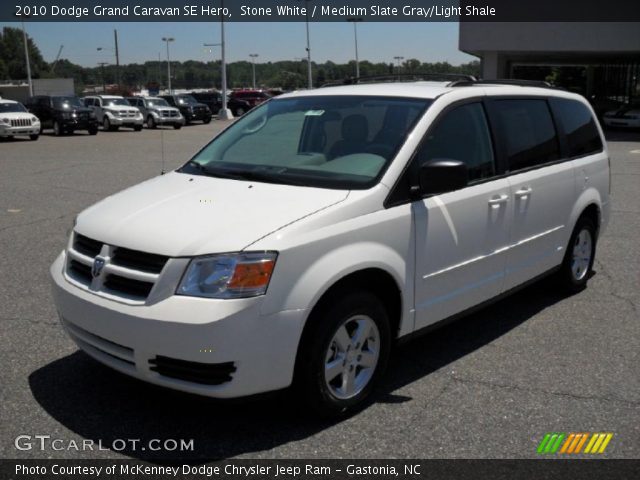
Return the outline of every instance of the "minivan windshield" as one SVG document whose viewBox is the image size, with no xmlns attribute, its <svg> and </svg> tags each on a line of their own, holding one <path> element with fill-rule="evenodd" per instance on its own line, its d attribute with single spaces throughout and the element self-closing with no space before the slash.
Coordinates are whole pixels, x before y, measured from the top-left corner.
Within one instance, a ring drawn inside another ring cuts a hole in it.
<svg viewBox="0 0 640 480">
<path fill-rule="evenodd" d="M 186 173 L 208 175 L 235 179 L 339 189 L 364 189 L 373 186 L 390 163 L 417 121 L 431 104 L 431 99 L 391 97 L 330 95 L 273 99 L 246 114 L 198 153 L 192 160 L 179 170 Z"/>
</svg>

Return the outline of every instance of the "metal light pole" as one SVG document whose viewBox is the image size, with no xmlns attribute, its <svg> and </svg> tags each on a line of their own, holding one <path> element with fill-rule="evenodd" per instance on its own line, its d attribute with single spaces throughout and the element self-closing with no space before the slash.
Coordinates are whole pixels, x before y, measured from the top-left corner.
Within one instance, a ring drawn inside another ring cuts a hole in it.
<svg viewBox="0 0 640 480">
<path fill-rule="evenodd" d="M 225 45 L 224 20 L 224 17 L 225 16 L 221 15 L 221 72 L 222 94 L 222 107 L 218 113 L 218 117 L 225 120 L 234 118 L 232 112 L 228 109 L 227 102 L 227 87 L 226 68 Z M 225 1 L 221 0 L 221 8 L 224 9 L 224 2 Z"/>
<path fill-rule="evenodd" d="M 170 56 L 169 51 L 169 43 L 174 41 L 176 40 L 172 37 L 162 37 L 162 42 L 163 40 L 166 44 L 167 64 L 168 90 L 170 95 L 172 93 L 171 82 Z"/>
<path fill-rule="evenodd" d="M 348 22 L 352 22 L 354 27 L 355 50 L 356 73 L 356 78 L 360 77 L 359 63 L 358 48 L 357 27 L 357 23 L 363 21 L 363 18 L 359 17 L 350 17 L 346 19 Z"/>
<path fill-rule="evenodd" d="M 30 61 L 28 49 L 28 45 L 26 31 L 24 21 L 22 18 L 23 42 L 24 42 L 25 56 L 27 74 L 29 94 L 31 98 L 34 94 L 32 80 L 31 76 Z"/>
<path fill-rule="evenodd" d="M 258 54 L 249 54 L 249 58 L 250 56 L 252 60 L 252 79 L 253 89 L 256 89 L 256 76 L 255 63 L 255 59 L 260 55 Z"/>
<path fill-rule="evenodd" d="M 312 74 L 311 59 L 310 36 L 309 29 L 309 6 L 308 4 L 310 0 L 305 0 L 306 6 L 305 12 L 306 16 L 306 40 L 307 44 L 306 48 L 307 54 L 307 66 L 308 86 L 309 90 L 313 88 Z"/>
<path fill-rule="evenodd" d="M 398 69 L 397 73 L 400 73 L 400 67 L 401 63 L 400 62 L 405 58 L 402 56 L 394 56 L 393 58 L 397 61 L 398 65 Z"/>
<path fill-rule="evenodd" d="M 103 95 L 107 93 L 106 90 L 106 86 L 104 70 L 104 66 L 109 64 L 106 62 L 99 62 L 98 64 L 101 68 L 101 73 L 103 88 L 102 93 Z"/>
</svg>

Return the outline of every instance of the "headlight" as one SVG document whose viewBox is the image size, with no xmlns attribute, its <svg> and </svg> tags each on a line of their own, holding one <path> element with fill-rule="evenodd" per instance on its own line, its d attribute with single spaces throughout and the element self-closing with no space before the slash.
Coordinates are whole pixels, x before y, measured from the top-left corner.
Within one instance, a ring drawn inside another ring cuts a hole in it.
<svg viewBox="0 0 640 480">
<path fill-rule="evenodd" d="M 0 123 L 6 124 L 10 124 L 10 120 L 7 118 L 1 118 L 0 121 Z"/>
<path fill-rule="evenodd" d="M 39 121 L 37 117 L 33 116 L 31 119 L 31 122 L 34 123 L 35 123 Z"/>
<path fill-rule="evenodd" d="M 244 298 L 262 295 L 266 292 L 275 264 L 277 256 L 277 252 L 256 252 L 250 253 L 223 254 L 194 258 L 189 264 L 176 293 L 180 295 L 214 298 Z"/>
</svg>

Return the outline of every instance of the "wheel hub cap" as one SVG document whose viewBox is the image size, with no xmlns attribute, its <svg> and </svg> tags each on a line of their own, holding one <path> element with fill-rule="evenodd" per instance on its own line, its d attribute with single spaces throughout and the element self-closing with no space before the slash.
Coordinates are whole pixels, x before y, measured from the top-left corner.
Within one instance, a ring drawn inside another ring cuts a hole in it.
<svg viewBox="0 0 640 480">
<path fill-rule="evenodd" d="M 577 236 L 573 247 L 572 256 L 572 273 L 575 280 L 578 281 L 582 280 L 587 274 L 591 263 L 592 251 L 592 239 L 591 234 L 588 229 L 583 229 Z"/>
<path fill-rule="evenodd" d="M 369 383 L 375 371 L 378 362 L 380 343 L 380 333 L 374 321 L 369 316 L 359 315 L 350 318 L 340 325 L 329 344 L 325 357 L 325 382 L 332 394 L 339 399 L 347 399 L 358 395 Z"/>
</svg>

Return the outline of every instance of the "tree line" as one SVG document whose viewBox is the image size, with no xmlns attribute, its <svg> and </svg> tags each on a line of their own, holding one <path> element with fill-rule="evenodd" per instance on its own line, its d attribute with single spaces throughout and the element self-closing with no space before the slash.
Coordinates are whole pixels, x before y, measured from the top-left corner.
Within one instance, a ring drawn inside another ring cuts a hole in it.
<svg viewBox="0 0 640 480">
<path fill-rule="evenodd" d="M 28 38 L 32 78 L 73 78 L 78 94 L 87 87 L 118 84 L 126 89 L 133 90 L 151 85 L 167 86 L 167 61 L 158 60 L 122 65 L 118 68 L 114 65 L 83 67 L 65 59 L 50 63 L 46 62 L 32 39 Z M 424 63 L 417 59 L 407 59 L 399 65 L 382 62 L 374 63 L 364 60 L 359 62 L 360 76 L 383 75 L 402 73 L 447 73 L 479 75 L 480 67 L 478 60 L 457 66 L 445 62 Z M 258 86 L 289 90 L 307 87 L 307 60 L 299 60 L 255 63 L 256 82 Z M 171 62 L 172 89 L 221 88 L 221 61 L 206 62 L 190 60 Z M 22 80 L 27 77 L 24 56 L 24 46 L 21 29 L 4 27 L 0 37 L 0 80 Z M 311 62 L 314 86 L 355 76 L 355 61 L 342 64 L 327 61 L 323 63 Z M 227 63 L 227 81 L 229 88 L 250 87 L 253 81 L 253 65 L 248 60 Z"/>
</svg>

